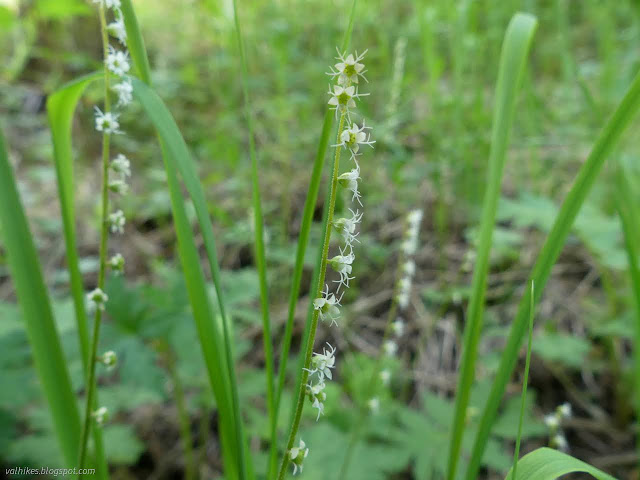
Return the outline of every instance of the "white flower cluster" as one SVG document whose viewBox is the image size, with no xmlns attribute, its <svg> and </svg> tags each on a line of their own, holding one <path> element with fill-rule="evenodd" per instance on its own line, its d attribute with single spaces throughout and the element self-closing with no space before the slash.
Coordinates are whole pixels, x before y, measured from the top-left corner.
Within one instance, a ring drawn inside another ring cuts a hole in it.
<svg viewBox="0 0 640 480">
<path fill-rule="evenodd" d="M 559 450 L 564 451 L 568 451 L 568 443 L 564 434 L 561 428 L 562 421 L 571 417 L 572 415 L 572 406 L 566 402 L 556 408 L 555 412 L 549 414 L 544 417 L 544 421 L 549 429 L 550 435 L 550 446 Z"/>
<path fill-rule="evenodd" d="M 355 167 L 337 177 L 338 184 L 352 193 L 352 201 L 356 201 L 362 206 L 358 185 L 360 178 L 360 168 L 356 158 L 361 155 L 360 145 L 374 146 L 364 120 L 361 126 L 351 121 L 351 112 L 356 106 L 355 100 L 369 94 L 359 94 L 354 84 L 358 84 L 361 77 L 366 81 L 363 60 L 366 51 L 360 55 L 338 53 L 338 61 L 328 74 L 338 82 L 328 93 L 331 97 L 328 103 L 336 113 L 341 115 L 341 127 L 346 117 L 347 124 L 339 134 L 335 148 L 348 150 Z M 349 288 L 349 281 L 355 279 L 352 275 L 352 267 L 355 257 L 353 246 L 358 241 L 356 229 L 362 218 L 363 214 L 358 210 L 349 209 L 351 216 L 332 220 L 330 227 L 340 235 L 345 244 L 339 248 L 339 254 L 327 259 L 327 266 L 331 266 L 339 275 L 336 293 L 330 293 L 329 286 L 325 285 L 322 295 L 313 302 L 314 309 L 321 321 L 329 321 L 331 325 L 336 325 L 340 315 L 341 289 Z M 335 348 L 327 343 L 328 348 L 323 349 L 322 353 L 314 353 L 308 370 L 310 379 L 306 387 L 306 394 L 317 412 L 317 420 L 324 412 L 326 379 L 332 380 L 332 370 L 335 366 Z M 289 456 L 294 465 L 294 474 L 302 470 L 302 462 L 309 452 L 302 440 L 300 446 L 289 450 Z"/>
<path fill-rule="evenodd" d="M 418 246 L 418 237 L 423 214 L 422 210 L 416 209 L 410 212 L 407 216 L 407 228 L 401 246 L 401 250 L 403 261 L 400 267 L 401 274 L 396 287 L 396 300 L 399 307 L 402 310 L 408 307 L 411 288 L 416 267 L 415 263 L 411 257 L 415 254 Z"/>
</svg>

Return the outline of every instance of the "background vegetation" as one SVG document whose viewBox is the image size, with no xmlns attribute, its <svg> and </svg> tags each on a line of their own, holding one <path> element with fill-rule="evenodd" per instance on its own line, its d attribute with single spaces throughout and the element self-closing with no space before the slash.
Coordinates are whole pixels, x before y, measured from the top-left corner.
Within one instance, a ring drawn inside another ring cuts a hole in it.
<svg viewBox="0 0 640 480">
<path fill-rule="evenodd" d="M 314 449 L 305 463 L 304 478 L 325 479 L 337 476 L 354 423 L 353 406 L 360 404 L 389 311 L 406 213 L 417 207 L 425 211 L 415 279 L 398 356 L 388 366 L 393 372 L 392 386 L 354 452 L 349 479 L 436 478 L 445 475 L 455 393 L 486 183 L 498 59 L 506 26 L 517 9 L 536 14 L 538 27 L 520 90 L 497 211 L 474 387 L 464 424 L 463 459 L 467 457 L 519 300 L 528 290 L 527 277 L 564 199 L 604 124 L 623 96 L 639 67 L 640 7 L 635 1 L 412 1 L 362 0 L 354 22 L 352 46 L 367 53 L 370 98 L 361 105 L 375 132 L 376 150 L 361 163 L 365 207 L 353 287 L 346 293 L 340 329 L 319 329 L 317 344 L 328 340 L 343 353 L 321 422 L 314 423 L 315 412 L 306 410 L 303 438 Z M 181 478 L 186 467 L 181 436 L 192 435 L 194 461 L 203 479 L 222 472 L 217 416 L 179 263 L 166 179 L 152 125 L 135 102 L 120 118 L 128 134 L 118 140 L 133 164 L 132 191 L 123 207 L 129 220 L 126 235 L 111 241 L 127 260 L 126 276 L 109 278 L 107 314 L 100 343 L 119 354 L 116 370 L 99 369 L 100 399 L 112 412 L 103 437 L 114 478 Z M 580 212 L 537 307 L 521 453 L 549 443 L 549 431 L 541 419 L 563 402 L 572 403 L 574 416 L 563 424 L 571 454 L 623 479 L 638 476 L 632 386 L 637 374 L 630 355 L 636 320 L 619 206 L 637 203 L 640 145 L 636 121 L 617 145 Z M 174 116 L 197 162 L 215 232 L 225 297 L 234 328 L 240 395 L 257 472 L 265 471 L 270 427 L 266 414 L 259 281 L 253 258 L 253 217 L 248 140 L 232 5 L 223 1 L 136 0 L 135 7 L 150 58 L 154 87 Z M 305 196 L 326 105 L 326 75 L 347 23 L 351 1 L 285 0 L 245 2 L 242 18 L 261 182 L 273 334 L 278 346 L 287 316 L 288 291 Z M 67 81 L 100 68 L 101 46 L 96 11 L 80 0 L 13 1 L 0 2 L 0 118 L 53 303 L 57 325 L 75 391 L 83 390 L 83 372 L 69 287 L 45 98 Z M 0 461 L 1 465 L 60 465 L 61 455 L 33 365 L 30 347 L 0 243 Z M 100 150 L 95 138 L 92 109 L 101 91 L 92 85 L 80 103 L 74 122 L 76 233 L 85 288 L 93 289 L 97 266 Z M 502 478 L 511 465 L 519 415 L 523 350 L 483 458 L 483 477 Z M 321 188 L 296 318 L 292 351 L 298 355 L 326 189 Z M 282 417 L 288 416 L 291 390 L 284 390 Z M 629 187 L 622 199 L 618 164 Z M 290 361 L 292 379 L 298 362 Z"/>
</svg>

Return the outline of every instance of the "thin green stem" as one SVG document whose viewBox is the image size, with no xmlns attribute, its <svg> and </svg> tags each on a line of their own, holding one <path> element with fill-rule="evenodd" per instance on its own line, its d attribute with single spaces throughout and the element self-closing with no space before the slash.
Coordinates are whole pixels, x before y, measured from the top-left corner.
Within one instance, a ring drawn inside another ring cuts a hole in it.
<svg viewBox="0 0 640 480">
<path fill-rule="evenodd" d="M 248 86 L 248 71 L 244 45 L 237 8 L 237 2 L 233 0 L 233 4 L 236 33 L 242 68 L 242 84 L 245 114 L 248 128 L 251 170 L 252 195 L 254 219 L 255 249 L 254 254 L 258 272 L 260 289 L 260 298 L 263 327 L 263 345 L 265 356 L 267 402 L 271 431 L 275 432 L 276 419 L 274 403 L 274 366 L 267 282 L 266 269 L 266 259 L 264 242 L 263 219 L 257 161 L 255 147 L 253 120 L 250 107 L 250 100 Z M 241 479 L 246 478 L 246 468 L 244 460 L 245 453 L 242 443 L 244 438 L 240 437 L 238 441 L 239 459 L 242 463 L 241 468 Z M 239 402 L 234 391 L 234 407 L 237 425 L 241 426 Z M 230 372 L 234 369 L 233 363 L 229 365 Z M 275 442 L 276 438 L 272 437 L 270 441 Z"/>
<path fill-rule="evenodd" d="M 88 437 L 91 426 L 91 417 L 96 395 L 96 367 L 100 328 L 102 317 L 102 309 L 97 306 L 95 313 L 92 343 L 89 357 L 87 361 L 89 368 L 87 382 L 87 392 L 84 421 L 81 440 L 78 466 L 82 472 L 86 461 L 88 445 Z M 99 253 L 99 270 L 97 287 L 103 291 L 106 275 L 106 262 L 109 224 L 107 220 L 109 208 L 108 179 L 110 134 L 105 131 L 103 135 L 102 162 L 102 196 L 101 227 Z M 109 72 L 106 66 L 109 42 L 106 24 L 105 7 L 101 3 L 99 13 L 103 46 L 104 76 L 104 107 L 105 113 L 110 112 L 110 100 L 109 96 L 110 84 Z M 80 472 L 79 478 L 84 477 Z"/>
<path fill-rule="evenodd" d="M 304 405 L 305 395 L 305 388 L 309 374 L 309 369 L 313 353 L 313 348 L 318 322 L 319 314 L 319 310 L 314 309 L 309 335 L 307 340 L 305 358 L 305 364 L 299 389 L 298 394 L 296 409 L 285 452 L 284 452 L 278 475 L 279 480 L 284 479 L 289 461 L 289 457 L 288 452 L 293 446 L 298 431 Z M 329 209 L 327 222 L 323 237 L 322 258 L 319 278 L 315 294 L 312 299 L 318 298 L 322 296 L 322 291 L 325 280 L 328 258 L 328 253 L 332 227 L 333 215 L 335 207 L 339 165 L 341 151 L 342 147 L 338 146 L 336 149 L 332 171 L 331 190 L 329 200 Z M 336 143 L 340 143 L 340 137 L 344 128 L 346 112 L 342 112 L 340 117 Z"/>
<path fill-rule="evenodd" d="M 531 281 L 531 297 L 529 315 L 529 332 L 527 350 L 525 364 L 521 402 L 520 413 L 514 453 L 514 460 L 511 478 L 516 479 L 517 467 L 519 456 L 521 438 L 523 421 L 525 409 L 527 389 L 531 355 L 535 304 L 534 301 L 534 281 Z"/>
</svg>

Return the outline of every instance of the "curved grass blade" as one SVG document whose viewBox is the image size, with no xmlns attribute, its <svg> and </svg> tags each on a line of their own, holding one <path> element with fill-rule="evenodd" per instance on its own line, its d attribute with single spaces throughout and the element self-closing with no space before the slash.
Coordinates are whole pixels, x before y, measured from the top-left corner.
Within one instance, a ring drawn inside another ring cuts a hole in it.
<svg viewBox="0 0 640 480">
<path fill-rule="evenodd" d="M 500 196 L 501 182 L 515 109 L 516 96 L 521 83 L 527 58 L 537 21 L 532 15 L 518 13 L 512 18 L 506 31 L 500 59 L 500 64 L 497 83 L 487 186 L 483 207 L 477 257 L 473 278 L 471 295 L 464 338 L 462 359 L 455 404 L 455 411 L 449 450 L 448 471 L 449 480 L 455 479 L 462 443 L 467 408 L 474 379 L 477 351 L 482 325 L 490 253 L 498 201 Z"/>
<path fill-rule="evenodd" d="M 47 114 L 52 137 L 54 161 L 61 210 L 63 222 L 63 231 L 67 261 L 70 277 L 70 288 L 73 301 L 80 349 L 85 375 L 88 371 L 89 359 L 89 336 L 87 319 L 84 303 L 84 288 L 79 267 L 79 260 L 76 242 L 74 196 L 74 177 L 71 133 L 73 116 L 78 102 L 87 87 L 93 82 L 103 78 L 103 72 L 95 72 L 70 82 L 49 96 L 47 100 Z M 102 429 L 91 429 L 94 443 L 94 451 L 98 475 L 102 478 L 108 478 L 108 467 L 104 451 Z"/>
<path fill-rule="evenodd" d="M 637 242 L 640 237 L 640 216 L 628 181 L 623 166 L 618 163 L 615 193 L 616 205 L 623 229 L 625 248 L 627 252 L 636 319 L 633 352 L 634 357 L 635 383 L 634 387 L 636 395 L 635 406 L 636 416 L 640 416 L 640 268 L 638 264 L 638 256 L 640 252 Z M 638 448 L 640 448 L 640 432 L 638 432 Z"/>
<path fill-rule="evenodd" d="M 307 246 L 322 175 L 322 171 L 332 129 L 334 116 L 327 107 L 313 166 L 308 190 L 303 209 L 303 214 L 296 251 L 296 256 L 289 298 L 288 313 L 283 340 L 281 344 L 280 351 L 277 386 L 275 392 L 275 417 L 278 418 L 281 398 L 283 392 L 286 374 L 286 370 L 292 337 L 295 313 L 302 277 Z M 348 24 L 341 47 L 343 52 L 349 48 L 354 22 L 357 0 L 353 0 Z M 273 442 L 270 449 L 269 472 L 275 473 L 275 468 L 277 461 L 277 442 Z M 272 438 L 276 438 L 277 432 L 271 431 Z M 318 275 L 315 271 L 312 278 L 317 279 Z M 315 291 L 313 285 L 310 291 Z"/>
<path fill-rule="evenodd" d="M 173 142 L 165 145 L 167 134 L 166 129 L 164 137 L 158 130 L 167 175 L 178 185 L 175 169 L 175 165 L 183 167 L 180 172 L 195 206 L 197 218 L 203 236 L 220 312 L 226 362 L 222 371 L 231 390 L 231 417 L 226 419 L 222 426 L 227 428 L 230 423 L 233 427 L 233 432 L 227 431 L 224 435 L 227 439 L 223 453 L 229 476 L 235 479 L 245 464 L 240 458 L 245 457 L 243 452 L 248 450 L 244 437 L 237 389 L 237 385 L 232 350 L 232 340 L 222 293 L 219 268 L 213 231 L 202 189 L 197 177 L 186 145 L 170 114 L 158 97 L 146 106 L 153 109 L 154 103 L 167 122 L 161 122 L 168 126 Z M 151 86 L 151 77 L 148 57 L 131 0 L 122 0 L 122 10 L 129 41 L 129 48 L 133 62 L 142 79 L 146 85 Z M 189 236 L 183 234 L 184 248 L 190 250 L 196 246 L 192 234 L 189 230 Z M 177 195 L 171 199 L 175 217 L 177 208 L 185 209 Z M 253 478 L 253 471 L 250 459 L 246 459 L 249 478 Z M 232 441 L 236 449 L 231 449 Z M 169 158 L 177 152 L 178 156 Z M 217 401 L 226 401 L 224 398 Z M 157 130 L 158 124 L 154 122 Z M 208 367 L 213 367 L 209 362 Z M 217 366 L 223 368 L 222 364 Z"/>
<path fill-rule="evenodd" d="M 79 413 L 56 327 L 38 256 L 17 189 L 12 170 L 9 163 L 2 132 L 0 130 L 0 221 L 10 269 L 18 298 L 23 314 L 33 354 L 35 366 L 51 412 L 54 427 L 66 466 L 70 468 L 76 466 L 81 428 Z"/>
<path fill-rule="evenodd" d="M 274 400 L 274 364 L 271 325 L 269 314 L 269 304 L 266 269 L 266 260 L 264 242 L 264 222 L 262 210 L 257 160 L 256 155 L 253 119 L 249 94 L 247 60 L 238 12 L 237 1 L 233 0 L 233 5 L 236 34 L 242 71 L 242 86 L 244 101 L 244 108 L 248 129 L 251 170 L 252 195 L 254 224 L 254 253 L 257 266 L 260 290 L 260 302 L 262 314 L 263 332 L 263 345 L 265 356 L 266 390 L 268 415 L 272 434 L 271 439 L 272 446 L 277 442 L 276 433 L 276 425 L 277 419 Z"/>
<path fill-rule="evenodd" d="M 615 480 L 615 478 L 588 464 L 560 451 L 544 447 L 536 450 L 524 456 L 518 463 L 517 476 L 513 476 L 513 472 L 509 472 L 505 480 L 554 480 L 564 475 L 571 473 L 586 473 L 599 480 Z"/>
<path fill-rule="evenodd" d="M 573 186 L 567 195 L 535 264 L 527 283 L 534 281 L 536 286 L 534 294 L 534 304 L 539 301 L 552 269 L 562 249 L 576 217 L 608 156 L 624 131 L 628 126 L 640 107 L 640 74 L 637 74 L 619 105 L 600 133 L 586 161 L 580 169 Z M 505 346 L 492 388 L 481 418 L 466 476 L 468 480 L 477 478 L 481 460 L 498 407 L 516 362 L 518 349 L 526 331 L 531 292 L 526 291 L 521 300 Z"/>
</svg>

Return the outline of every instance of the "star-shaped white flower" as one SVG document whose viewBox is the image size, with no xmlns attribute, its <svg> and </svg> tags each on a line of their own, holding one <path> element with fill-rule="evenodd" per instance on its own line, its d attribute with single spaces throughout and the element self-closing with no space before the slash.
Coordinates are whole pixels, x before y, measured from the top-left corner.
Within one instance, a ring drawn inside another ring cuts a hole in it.
<svg viewBox="0 0 640 480">
<path fill-rule="evenodd" d="M 115 14 L 117 17 L 115 21 L 110 23 L 107 27 L 108 32 L 116 38 L 124 46 L 126 46 L 127 34 L 122 14 L 120 13 Z M 121 12 L 118 9 L 117 12 Z"/>
<path fill-rule="evenodd" d="M 341 297 L 337 299 L 334 294 L 330 294 L 328 290 L 328 285 L 325 285 L 325 290 L 322 292 L 323 296 L 314 300 L 314 309 L 319 311 L 319 316 L 322 321 L 329 319 L 331 321 L 331 325 L 337 325 L 337 320 L 340 316 L 340 311 L 339 309 Z"/>
<path fill-rule="evenodd" d="M 127 78 L 118 83 L 113 85 L 112 90 L 116 92 L 118 96 L 118 106 L 125 106 L 131 103 L 133 96 L 132 97 L 133 88 L 131 80 Z"/>
<path fill-rule="evenodd" d="M 331 369 L 335 368 L 335 353 L 336 349 L 327 342 L 328 348 L 323 348 L 323 353 L 318 353 L 314 352 L 310 367 L 308 370 L 310 375 L 317 373 L 320 381 L 324 381 L 324 377 L 332 379 L 332 374 Z"/>
<path fill-rule="evenodd" d="M 317 409 L 318 413 L 316 421 L 318 421 L 320 417 L 324 412 L 324 401 L 326 400 L 325 385 L 324 379 L 322 377 L 316 385 L 308 384 L 306 389 L 307 393 L 312 403 L 312 407 Z"/>
<path fill-rule="evenodd" d="M 289 451 L 289 457 L 294 467 L 294 476 L 298 471 L 302 472 L 303 468 L 303 463 L 304 459 L 308 456 L 309 450 L 306 446 L 305 442 L 301 438 L 297 447 L 292 447 Z"/>
<path fill-rule="evenodd" d="M 130 66 L 128 58 L 128 52 L 125 52 L 117 50 L 111 46 L 109 46 L 109 52 L 105 61 L 108 70 L 118 76 L 121 76 L 125 74 L 130 70 Z"/>
<path fill-rule="evenodd" d="M 102 112 L 96 105 L 95 110 L 95 126 L 96 130 L 107 134 L 122 133 L 119 129 L 118 114 L 114 114 L 110 112 Z"/>
<path fill-rule="evenodd" d="M 340 248 L 340 254 L 333 257 L 327 260 L 328 264 L 330 264 L 335 271 L 340 274 L 340 279 L 335 281 L 338 285 L 338 291 L 343 284 L 347 289 L 349 285 L 349 281 L 355 278 L 350 276 L 352 272 L 352 265 L 355 258 L 352 249 L 349 254 L 345 255 L 346 251 L 346 246 L 345 249 Z"/>
<path fill-rule="evenodd" d="M 130 161 L 124 154 L 119 154 L 111 161 L 109 166 L 112 171 L 120 174 L 126 177 L 131 175 L 130 165 Z"/>
<path fill-rule="evenodd" d="M 362 77 L 365 81 L 369 82 L 364 75 L 366 72 L 364 64 L 360 63 L 362 61 L 368 50 L 359 55 L 358 53 L 346 55 L 346 53 L 341 53 L 338 49 L 338 57 L 335 58 L 339 60 L 328 74 L 333 78 L 338 77 L 337 81 L 339 85 L 349 85 L 353 83 L 357 84 L 359 81 L 358 77 Z"/>
<path fill-rule="evenodd" d="M 124 214 L 121 209 L 116 211 L 116 212 L 109 214 L 107 221 L 110 226 L 111 233 L 115 233 L 124 234 L 124 228 L 126 221 Z"/>
<path fill-rule="evenodd" d="M 104 311 L 107 300 L 108 302 L 108 297 L 106 293 L 99 288 L 97 288 L 87 294 L 87 299 L 91 308 L 96 308 L 102 311 Z"/>
<path fill-rule="evenodd" d="M 363 119 L 362 127 L 360 127 L 354 122 L 340 134 L 340 143 L 334 146 L 342 146 L 348 148 L 351 153 L 351 157 L 355 160 L 361 145 L 369 145 L 372 149 L 375 142 L 370 140 L 370 134 L 364 131 L 372 127 L 366 127 Z"/>
<path fill-rule="evenodd" d="M 333 225 L 337 232 L 341 234 L 347 246 L 352 246 L 354 241 L 359 242 L 356 238 L 358 234 L 355 230 L 357 225 L 361 221 L 363 214 L 356 210 L 355 212 L 351 209 L 349 209 L 352 215 L 352 218 L 341 218 L 333 222 Z"/>
<path fill-rule="evenodd" d="M 346 188 L 352 192 L 352 201 L 357 201 L 362 207 L 362 204 L 360 200 L 361 196 L 358 189 L 358 181 L 360 178 L 360 171 L 359 166 L 357 163 L 355 168 L 338 176 L 338 181 L 340 185 Z"/>
</svg>

